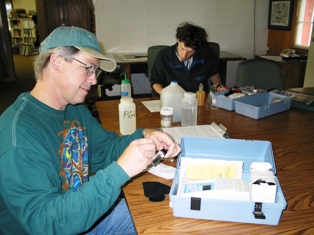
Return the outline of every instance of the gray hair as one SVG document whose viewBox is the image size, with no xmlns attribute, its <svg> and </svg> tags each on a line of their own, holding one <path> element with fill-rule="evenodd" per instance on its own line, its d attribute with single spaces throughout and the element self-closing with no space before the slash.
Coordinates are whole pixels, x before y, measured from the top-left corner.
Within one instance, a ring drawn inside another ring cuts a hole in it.
<svg viewBox="0 0 314 235">
<path fill-rule="evenodd" d="M 36 81 L 42 78 L 42 72 L 43 70 L 48 64 L 50 57 L 53 53 L 58 54 L 65 58 L 65 60 L 71 60 L 79 51 L 77 48 L 73 47 L 57 47 L 55 48 L 43 51 L 35 58 L 33 64 Z"/>
</svg>

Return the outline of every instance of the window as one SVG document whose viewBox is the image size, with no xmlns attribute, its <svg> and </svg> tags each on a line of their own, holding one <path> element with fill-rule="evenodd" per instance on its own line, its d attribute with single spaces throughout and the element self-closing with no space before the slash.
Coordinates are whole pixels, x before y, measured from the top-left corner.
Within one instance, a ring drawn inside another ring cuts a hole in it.
<svg viewBox="0 0 314 235">
<path fill-rule="evenodd" d="M 296 31 L 295 46 L 302 48 L 308 48 L 310 44 L 313 26 L 313 18 L 314 0 L 299 0 L 298 5 L 297 14 Z"/>
</svg>

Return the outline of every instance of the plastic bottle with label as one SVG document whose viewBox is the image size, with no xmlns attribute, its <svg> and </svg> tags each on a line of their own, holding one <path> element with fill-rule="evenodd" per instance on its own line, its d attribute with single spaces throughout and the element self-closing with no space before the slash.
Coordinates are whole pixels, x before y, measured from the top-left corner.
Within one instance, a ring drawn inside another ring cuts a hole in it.
<svg viewBox="0 0 314 235">
<path fill-rule="evenodd" d="M 181 113 L 182 109 L 181 104 L 183 96 L 185 91 L 182 87 L 178 85 L 177 81 L 172 81 L 168 86 L 162 89 L 160 96 L 160 102 L 161 108 L 164 107 L 172 107 L 173 109 L 173 123 L 181 122 Z"/>
<path fill-rule="evenodd" d="M 202 83 L 199 84 L 199 89 L 196 93 L 196 97 L 198 101 L 198 106 L 204 106 L 205 104 L 205 100 L 206 96 L 205 98 L 206 95 L 204 89 L 203 91 L 203 87 L 204 87 Z"/>
<path fill-rule="evenodd" d="M 124 75 L 124 79 L 121 82 L 121 97 L 131 97 L 131 86 L 130 81 L 126 78 L 126 74 L 124 73 L 123 73 L 119 76 Z"/>
<path fill-rule="evenodd" d="M 136 130 L 136 106 L 134 102 L 133 103 L 133 98 L 129 97 L 123 97 L 120 99 L 119 110 L 119 122 L 120 132 L 122 135 L 126 135 L 131 134 Z"/>
<path fill-rule="evenodd" d="M 198 104 L 198 102 L 196 98 L 196 93 L 190 92 L 185 92 L 182 101 L 182 111 L 181 126 L 193 126 L 197 125 Z"/>
</svg>

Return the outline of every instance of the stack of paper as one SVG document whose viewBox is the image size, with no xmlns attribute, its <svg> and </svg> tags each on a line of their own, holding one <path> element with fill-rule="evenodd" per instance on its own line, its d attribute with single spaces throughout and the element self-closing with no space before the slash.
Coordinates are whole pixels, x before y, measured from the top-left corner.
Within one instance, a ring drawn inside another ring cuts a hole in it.
<svg viewBox="0 0 314 235">
<path fill-rule="evenodd" d="M 191 136 L 207 138 L 224 138 L 224 137 L 226 133 L 226 128 L 221 125 L 218 126 L 214 121 L 211 125 L 200 125 L 194 126 L 180 127 L 162 128 L 163 131 L 168 133 L 169 134 L 175 139 L 176 143 L 180 144 L 181 142 L 181 138 L 187 136 Z"/>
</svg>

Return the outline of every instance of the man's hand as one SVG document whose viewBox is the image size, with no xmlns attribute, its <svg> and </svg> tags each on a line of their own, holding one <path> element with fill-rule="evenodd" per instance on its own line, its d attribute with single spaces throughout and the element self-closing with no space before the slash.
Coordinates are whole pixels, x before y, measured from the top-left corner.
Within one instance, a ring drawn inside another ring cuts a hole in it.
<svg viewBox="0 0 314 235">
<path fill-rule="evenodd" d="M 125 150 L 117 161 L 117 162 L 126 173 L 131 177 L 132 177 L 140 173 L 146 169 L 148 165 L 150 165 L 152 161 L 152 159 L 156 152 L 156 147 L 155 142 L 151 139 L 142 138 L 142 139 L 135 140 L 131 142 L 131 143 Z"/>
<path fill-rule="evenodd" d="M 131 142 L 131 143 L 125 150 L 117 161 L 117 162 L 126 173 L 131 177 L 132 177 L 142 172 L 152 163 L 153 157 L 159 150 L 163 149 L 167 150 L 167 155 L 166 153 L 165 158 L 173 158 L 177 156 L 181 151 L 180 147 L 174 140 L 170 135 L 164 132 L 153 129 L 145 129 L 145 138 L 139 139 Z"/>
<path fill-rule="evenodd" d="M 153 129 L 145 129 L 145 138 L 149 138 L 153 140 L 155 142 L 157 151 L 160 150 L 164 149 L 167 150 L 167 155 L 166 153 L 165 158 L 171 158 L 175 157 L 181 152 L 181 148 L 180 147 L 175 141 L 172 136 L 171 137 L 168 133 L 160 131 Z"/>
</svg>

